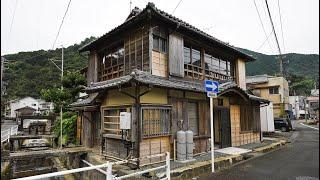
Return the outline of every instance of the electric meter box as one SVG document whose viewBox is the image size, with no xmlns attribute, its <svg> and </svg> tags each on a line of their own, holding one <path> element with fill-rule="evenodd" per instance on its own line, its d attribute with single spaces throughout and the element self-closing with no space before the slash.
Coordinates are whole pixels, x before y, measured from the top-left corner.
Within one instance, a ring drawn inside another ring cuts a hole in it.
<svg viewBox="0 0 320 180">
<path fill-rule="evenodd" d="M 131 113 L 125 112 L 120 112 L 120 129 L 131 129 Z"/>
</svg>

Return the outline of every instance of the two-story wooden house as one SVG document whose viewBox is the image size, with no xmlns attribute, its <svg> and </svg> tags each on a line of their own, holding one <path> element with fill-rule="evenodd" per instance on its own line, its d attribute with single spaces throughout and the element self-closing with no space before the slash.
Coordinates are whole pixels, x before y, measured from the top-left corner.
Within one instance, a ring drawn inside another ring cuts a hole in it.
<svg viewBox="0 0 320 180">
<path fill-rule="evenodd" d="M 124 158 L 128 156 L 140 157 L 170 151 L 173 155 L 173 143 L 176 138 L 176 132 L 181 128 L 185 130 L 192 130 L 194 134 L 195 154 L 210 150 L 210 116 L 209 101 L 204 90 L 204 79 L 220 80 L 221 84 L 221 90 L 214 102 L 214 121 L 215 143 L 221 147 L 237 146 L 260 141 L 260 116 L 259 112 L 260 104 L 269 102 L 250 94 L 246 91 L 245 74 L 245 63 L 256 59 L 213 37 L 177 18 L 156 8 L 154 4 L 150 3 L 142 10 L 135 7 L 124 23 L 92 42 L 81 48 L 80 52 L 90 52 L 87 73 L 88 86 L 86 90 L 88 97 L 71 105 L 75 109 L 79 110 L 80 114 L 78 121 L 78 138 L 82 145 L 101 148 L 103 153 L 111 157 Z M 131 129 L 127 131 L 122 131 L 119 126 L 120 112 L 131 112 Z M 145 164 L 151 161 L 140 163 Z"/>
</svg>

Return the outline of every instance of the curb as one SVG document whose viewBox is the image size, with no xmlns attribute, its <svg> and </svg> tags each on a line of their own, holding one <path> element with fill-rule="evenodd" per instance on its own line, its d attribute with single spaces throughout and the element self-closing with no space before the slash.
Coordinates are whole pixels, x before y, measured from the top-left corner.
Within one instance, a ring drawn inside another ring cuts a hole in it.
<svg viewBox="0 0 320 180">
<path fill-rule="evenodd" d="M 207 161 L 198 162 L 187 166 L 175 169 L 171 171 L 171 178 L 174 179 L 191 179 L 198 176 L 211 174 L 211 160 L 207 160 Z M 233 155 L 225 157 L 220 157 L 215 159 L 215 172 L 220 171 L 224 169 L 226 169 L 237 163 L 251 158 L 255 156 L 248 156 L 248 154 L 243 154 L 241 155 Z M 257 148 L 252 150 L 252 152 L 257 153 L 265 153 L 269 151 L 273 150 L 289 142 L 285 140 L 281 140 L 279 141 L 263 147 Z"/>
<path fill-rule="evenodd" d="M 253 152 L 259 152 L 264 153 L 269 151 L 275 148 L 283 145 L 289 142 L 285 140 L 280 140 L 279 142 L 273 143 L 269 145 L 262 147 L 254 149 Z"/>
</svg>

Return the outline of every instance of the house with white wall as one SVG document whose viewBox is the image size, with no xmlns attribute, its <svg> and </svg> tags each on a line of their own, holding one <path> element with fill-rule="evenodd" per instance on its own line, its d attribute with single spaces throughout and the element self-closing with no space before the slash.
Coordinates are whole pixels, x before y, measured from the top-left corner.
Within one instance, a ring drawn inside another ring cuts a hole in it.
<svg viewBox="0 0 320 180">
<path fill-rule="evenodd" d="M 17 117 L 17 113 L 16 110 L 19 109 L 26 107 L 28 107 L 32 108 L 36 110 L 35 112 L 40 114 L 43 113 L 48 112 L 52 112 L 54 108 L 54 107 L 53 103 L 49 102 L 45 102 L 45 101 L 40 99 L 36 99 L 32 97 L 25 97 L 21 99 L 12 100 L 7 103 L 5 107 L 5 115 L 8 117 Z"/>
<path fill-rule="evenodd" d="M 293 117 L 295 119 L 300 119 L 306 117 L 307 113 L 306 108 L 306 97 L 302 96 L 290 96 L 289 99 L 289 105 L 290 103 L 292 107 Z"/>
</svg>

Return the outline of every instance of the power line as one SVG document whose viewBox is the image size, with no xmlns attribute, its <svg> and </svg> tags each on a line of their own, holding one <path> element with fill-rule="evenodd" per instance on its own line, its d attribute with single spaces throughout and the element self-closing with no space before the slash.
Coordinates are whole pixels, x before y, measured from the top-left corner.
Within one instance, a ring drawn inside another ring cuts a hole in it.
<svg viewBox="0 0 320 180">
<path fill-rule="evenodd" d="M 56 36 L 55 40 L 53 44 L 52 49 L 54 49 L 54 47 L 60 32 L 62 26 L 67 13 L 71 2 L 71 0 L 69 0 L 69 2 L 66 10 L 62 19 L 61 23 L 59 27 L 58 32 Z"/>
<path fill-rule="evenodd" d="M 253 0 L 255 6 L 259 19 L 261 25 L 264 32 L 265 37 L 268 43 L 270 50 L 273 51 L 273 50 L 268 39 L 268 37 L 264 26 L 262 20 L 258 9 L 256 4 L 255 0 Z"/>
<path fill-rule="evenodd" d="M 284 75 L 283 68 L 283 63 L 281 51 L 278 40 L 275 30 L 271 15 L 268 4 L 267 0 L 265 0 L 266 5 L 268 12 L 268 13 L 272 27 L 272 28 L 276 41 L 279 54 L 280 66 L 280 75 L 284 76 L 282 75 Z"/>
<path fill-rule="evenodd" d="M 70 6 L 71 0 L 69 0 L 69 2 L 66 10 L 64 14 L 63 18 L 59 27 L 58 32 L 57 34 L 51 50 L 54 50 L 54 47 L 56 42 L 61 30 L 61 28 L 67 13 Z M 50 51 L 46 51 L 42 53 L 29 58 L 23 59 L 22 61 L 28 60 L 38 57 L 42 56 L 48 53 Z M 60 71 L 61 69 L 52 59 L 48 58 L 48 60 L 52 62 Z"/>
<path fill-rule="evenodd" d="M 18 0 L 16 0 L 16 1 L 14 9 L 13 15 L 10 26 L 9 35 L 11 34 L 13 24 L 15 17 L 16 7 L 17 9 Z"/>
<path fill-rule="evenodd" d="M 271 31 L 268 36 L 264 41 L 259 47 L 256 51 L 258 51 L 262 48 L 260 47 L 264 47 L 263 46 L 265 43 L 265 41 L 266 43 L 273 32 Z"/>
<path fill-rule="evenodd" d="M 10 41 L 11 34 L 14 21 L 17 7 L 18 1 L 19 0 L 16 0 L 16 2 L 14 8 L 12 19 L 11 19 L 9 32 L 7 40 L 8 43 L 5 44 L 9 46 L 8 44 Z"/>
<path fill-rule="evenodd" d="M 173 11 L 172 13 L 173 15 L 175 11 L 178 7 L 182 1 L 182 0 L 179 1 L 179 2 Z"/>
<path fill-rule="evenodd" d="M 283 29 L 282 23 L 281 12 L 280 8 L 281 10 L 280 5 L 280 4 L 279 0 L 278 1 L 278 5 L 279 15 L 281 28 L 282 38 L 283 47 L 283 51 L 285 51 L 285 45 L 284 40 Z"/>
</svg>

